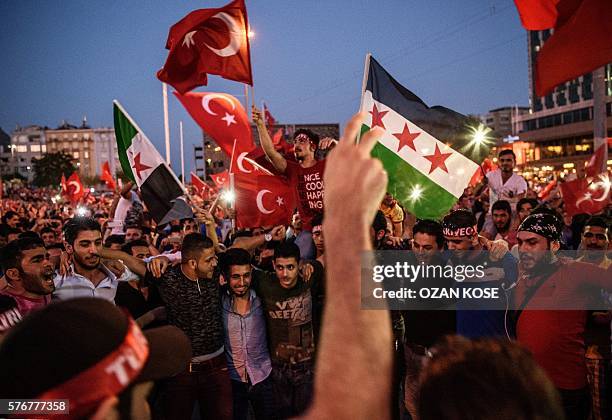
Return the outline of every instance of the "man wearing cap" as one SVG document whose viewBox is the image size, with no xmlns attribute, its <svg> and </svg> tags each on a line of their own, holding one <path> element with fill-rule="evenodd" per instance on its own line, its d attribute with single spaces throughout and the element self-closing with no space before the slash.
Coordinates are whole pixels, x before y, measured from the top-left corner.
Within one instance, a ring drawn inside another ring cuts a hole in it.
<svg viewBox="0 0 612 420">
<path fill-rule="evenodd" d="M 477 277 L 467 278 L 461 282 L 456 282 L 457 287 L 499 288 L 500 298 L 496 301 L 491 300 L 486 303 L 487 307 L 499 306 L 499 310 L 492 309 L 474 310 L 476 302 L 465 301 L 459 300 L 456 314 L 458 334 L 471 338 L 508 336 L 512 335 L 504 322 L 504 310 L 505 304 L 509 303 L 509 297 L 502 291 L 515 282 L 517 274 L 516 260 L 508 252 L 494 253 L 491 244 L 497 244 L 478 235 L 475 216 L 468 210 L 460 209 L 449 213 L 443 220 L 443 233 L 449 252 L 449 259 L 448 264 L 453 265 L 480 266 L 484 267 L 484 275 L 481 279 Z"/>
<path fill-rule="evenodd" d="M 559 217 L 548 212 L 532 214 L 523 220 L 519 227 L 517 237 L 519 249 L 520 273 L 515 295 L 517 340 L 531 351 L 535 359 L 545 371 L 559 390 L 568 419 L 587 419 L 590 412 L 586 365 L 584 336 L 587 313 L 584 309 L 594 294 L 598 294 L 600 289 L 612 290 L 612 281 L 606 271 L 594 265 L 556 257 L 556 253 L 560 247 L 560 237 L 563 224 Z"/>
<path fill-rule="evenodd" d="M 59 414 L 59 409 L 64 408 L 65 419 L 93 418 L 97 419 L 116 418 L 148 419 L 150 414 L 146 400 L 152 386 L 151 381 L 174 375 L 185 367 L 191 354 L 189 341 L 177 327 L 168 326 L 149 330 L 143 333 L 132 319 L 110 303 L 102 299 L 78 298 L 54 304 L 32 314 L 11 330 L 0 344 L 0 397 L 12 399 L 69 400 L 67 405 L 55 404 L 55 410 L 46 414 Z"/>
<path fill-rule="evenodd" d="M 14 300 L 22 317 L 51 303 L 51 294 L 55 288 L 53 280 L 55 276 L 54 268 L 49 258 L 49 254 L 46 250 L 42 241 L 38 238 L 24 237 L 11 242 L 3 248 L 0 261 L 0 265 L 5 274 L 7 285 L 0 293 Z"/>
<path fill-rule="evenodd" d="M 291 185 L 296 187 L 298 195 L 298 209 L 303 225 L 302 235 L 306 237 L 307 242 L 311 243 L 311 221 L 315 214 L 323 212 L 323 198 L 324 194 L 323 177 L 325 170 L 325 159 L 316 161 L 315 154 L 317 150 L 326 150 L 334 147 L 337 141 L 330 138 L 319 139 L 317 134 L 307 129 L 300 129 L 296 130 L 293 137 L 295 162 L 289 161 L 275 149 L 269 134 L 261 111 L 254 107 L 252 113 L 259 135 L 262 147 L 266 155 L 273 165 L 276 171 L 287 176 Z M 303 253 L 302 258 L 313 258 L 313 255 L 307 255 Z M 314 252 L 314 247 L 309 251 Z"/>
</svg>

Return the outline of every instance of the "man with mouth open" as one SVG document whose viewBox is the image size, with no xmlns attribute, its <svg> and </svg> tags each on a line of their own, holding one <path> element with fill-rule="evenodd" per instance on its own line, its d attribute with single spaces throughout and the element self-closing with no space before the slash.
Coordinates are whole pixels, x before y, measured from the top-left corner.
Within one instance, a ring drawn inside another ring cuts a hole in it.
<svg viewBox="0 0 612 420">
<path fill-rule="evenodd" d="M 45 306 L 51 301 L 51 294 L 55 289 L 54 281 L 55 271 L 43 242 L 39 238 L 25 237 L 10 242 L 3 250 L 0 262 L 8 284 L 0 293 L 10 297 L 15 301 L 19 312 L 23 316 Z"/>
</svg>

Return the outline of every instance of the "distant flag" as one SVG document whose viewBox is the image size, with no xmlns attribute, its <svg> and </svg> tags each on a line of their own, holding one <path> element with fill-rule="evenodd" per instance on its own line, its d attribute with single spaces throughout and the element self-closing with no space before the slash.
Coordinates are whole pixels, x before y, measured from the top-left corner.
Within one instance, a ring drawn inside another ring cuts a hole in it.
<svg viewBox="0 0 612 420">
<path fill-rule="evenodd" d="M 538 198 L 541 200 L 546 200 L 549 196 L 554 187 L 556 186 L 557 182 L 554 178 L 553 180 L 552 180 L 548 183 L 544 189 L 538 193 Z"/>
<path fill-rule="evenodd" d="M 66 182 L 66 194 L 69 200 L 73 203 L 75 203 L 82 198 L 85 194 L 84 187 L 82 182 L 77 172 L 72 173 Z"/>
<path fill-rule="evenodd" d="M 197 193 L 204 199 L 210 198 L 211 193 L 215 191 L 208 184 L 202 180 L 193 172 L 190 173 L 191 178 L 191 182 Z"/>
<path fill-rule="evenodd" d="M 252 75 L 248 34 L 248 23 L 246 7 L 243 0 L 235 0 L 221 8 L 200 9 L 190 13 L 170 28 L 166 48 L 170 51 L 167 59 L 162 69 L 158 71 L 157 76 L 160 80 L 171 85 L 179 92 L 184 94 L 198 86 L 207 85 L 207 73 L 219 75 L 224 78 L 252 85 Z"/>
<path fill-rule="evenodd" d="M 67 184 L 66 179 L 64 174 L 62 173 L 61 181 L 60 185 L 62 194 L 66 194 L 67 192 Z"/>
<path fill-rule="evenodd" d="M 600 212 L 610 204 L 611 183 L 609 173 L 603 173 L 593 177 L 579 178 L 574 180 L 561 183 L 560 187 L 564 203 L 564 208 L 569 216 L 582 213 L 586 213 L 592 215 Z"/>
<path fill-rule="evenodd" d="M 174 93 L 194 120 L 219 146 L 227 155 L 231 156 L 235 140 L 237 153 L 249 152 L 255 148 L 252 135 L 249 119 L 240 101 L 233 96 L 225 93 L 205 92 L 191 92 L 184 94 Z"/>
<path fill-rule="evenodd" d="M 555 29 L 553 33 L 537 53 L 534 78 L 536 94 L 541 97 L 551 92 L 555 86 L 588 73 L 612 61 L 612 2 L 608 0 L 515 0 L 523 26 L 528 30 Z"/>
<path fill-rule="evenodd" d="M 125 175 L 136 183 L 142 194 L 142 198 L 154 220 L 160 225 L 165 224 L 175 219 L 193 218 L 193 213 L 182 198 L 184 194 L 183 186 L 150 141 L 138 127 L 132 119 L 117 101 L 113 101 L 114 123 L 120 161 Z"/>
<path fill-rule="evenodd" d="M 107 187 L 111 189 L 111 190 L 115 190 L 116 186 L 115 180 L 114 179 L 111 173 L 108 160 L 103 164 L 102 169 L 102 174 L 100 178 L 100 179 L 106 183 Z"/>
<path fill-rule="evenodd" d="M 604 168 L 604 159 L 606 149 L 608 146 L 607 142 L 599 146 L 597 150 L 593 154 L 587 163 L 585 169 L 586 175 L 590 177 L 594 177 L 601 172 L 601 168 Z"/>
<path fill-rule="evenodd" d="M 417 96 L 402 86 L 374 59 L 370 58 L 366 69 L 367 83 L 362 99 L 362 108 L 367 114 L 364 124 L 369 128 L 380 127 L 385 130 L 385 134 L 374 147 L 372 155 L 381 160 L 389 176 L 388 189 L 403 206 L 418 218 L 438 219 L 442 217 L 456 202 L 477 172 L 481 171 L 480 166 L 472 160 L 452 148 L 436 137 L 435 128 L 446 121 L 451 121 L 443 133 L 452 133 L 452 125 L 457 120 L 458 130 L 465 129 L 465 116 L 443 107 L 429 107 Z M 431 127 L 430 132 L 426 131 L 423 126 Z M 448 138 L 448 142 L 453 144 L 453 139 Z"/>
<path fill-rule="evenodd" d="M 216 174 L 210 174 L 210 176 L 213 181 L 217 187 L 218 189 L 225 188 L 229 185 L 229 175 L 228 170 L 226 170 Z"/>
</svg>

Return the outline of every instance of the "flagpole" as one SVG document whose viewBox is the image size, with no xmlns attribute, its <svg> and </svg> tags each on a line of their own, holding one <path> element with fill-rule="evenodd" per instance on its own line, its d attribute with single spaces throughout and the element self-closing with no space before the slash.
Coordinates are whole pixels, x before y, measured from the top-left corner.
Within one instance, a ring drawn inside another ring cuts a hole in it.
<svg viewBox="0 0 612 420">
<path fill-rule="evenodd" d="M 164 119 L 165 149 L 166 147 L 166 161 L 169 166 L 171 165 L 170 156 L 170 141 L 169 124 L 168 107 L 168 103 L 167 84 L 162 82 L 163 105 Z"/>
<path fill-rule="evenodd" d="M 370 65 L 371 54 L 369 51 L 366 55 L 364 63 L 364 70 L 362 84 L 361 99 L 360 103 L 359 112 L 363 111 L 364 100 L 368 74 L 369 65 Z M 360 141 L 361 134 L 361 130 L 359 130 L 356 141 L 356 143 L 359 143 Z"/>
<path fill-rule="evenodd" d="M 234 156 L 237 139 L 235 139 L 233 144 L 231 157 L 230 164 L 229 172 L 230 174 L 232 173 L 232 169 L 234 160 Z"/>
<path fill-rule="evenodd" d="M 255 98 L 254 87 L 255 86 L 251 85 L 251 101 L 253 106 L 255 106 Z M 252 119 L 252 115 L 251 113 L 251 117 Z"/>
<path fill-rule="evenodd" d="M 181 170 L 182 180 L 184 184 L 185 182 L 185 174 L 184 157 L 184 153 L 183 132 L 183 125 L 182 121 L 179 122 L 180 136 L 180 143 L 181 163 Z"/>
<path fill-rule="evenodd" d="M 248 114 L 250 119 L 252 120 L 252 114 L 249 106 L 248 93 L 248 89 L 247 84 L 244 84 L 244 88 L 245 106 L 245 110 L 246 110 Z"/>
</svg>

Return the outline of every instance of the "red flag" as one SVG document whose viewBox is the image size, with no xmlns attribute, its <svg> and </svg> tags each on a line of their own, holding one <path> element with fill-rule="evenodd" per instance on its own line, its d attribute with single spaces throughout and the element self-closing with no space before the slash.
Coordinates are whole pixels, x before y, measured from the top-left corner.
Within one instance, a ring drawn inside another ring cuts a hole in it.
<svg viewBox="0 0 612 420">
<path fill-rule="evenodd" d="M 210 174 L 211 179 L 214 181 L 215 185 L 219 188 L 223 188 L 228 186 L 229 184 L 229 179 L 228 170 L 215 174 Z"/>
<path fill-rule="evenodd" d="M 285 181 L 279 177 L 268 175 L 252 175 L 236 173 L 234 177 L 236 197 L 236 221 L 239 228 L 270 226 L 282 224 L 287 224 L 291 217 L 295 206 L 294 189 Z"/>
<path fill-rule="evenodd" d="M 602 172 L 602 170 L 604 167 L 604 161 L 605 149 L 609 145 L 603 144 L 596 150 L 590 159 L 587 163 L 585 170 L 587 176 L 592 177 Z"/>
<path fill-rule="evenodd" d="M 174 93 L 195 121 L 207 134 L 211 136 L 214 140 L 228 156 L 231 156 L 234 144 L 236 140 L 236 153 L 248 152 L 255 148 L 248 117 L 240 102 L 234 96 L 224 93 L 202 92 L 191 92 L 183 95 Z"/>
<path fill-rule="evenodd" d="M 545 188 L 540 191 L 538 195 L 539 199 L 543 200 L 547 199 L 547 198 L 552 190 L 556 185 L 557 181 L 553 179 L 553 180 L 548 183 Z"/>
<path fill-rule="evenodd" d="M 570 216 L 581 213 L 596 214 L 605 208 L 610 202 L 610 179 L 608 173 L 604 173 L 592 178 L 581 178 L 560 184 L 562 194 L 564 202 L 565 209 Z"/>
<path fill-rule="evenodd" d="M 84 196 L 85 193 L 83 185 L 78 174 L 79 173 L 74 172 L 68 179 L 66 184 L 67 186 L 67 195 L 70 201 L 74 203 Z"/>
<path fill-rule="evenodd" d="M 204 199 L 210 199 L 210 194 L 213 190 L 209 185 L 202 180 L 193 172 L 191 172 L 191 182 L 193 186 L 196 190 L 199 195 Z"/>
<path fill-rule="evenodd" d="M 170 50 L 167 60 L 162 69 L 158 71 L 157 76 L 160 80 L 169 84 L 181 93 L 185 93 L 198 86 L 207 85 L 207 73 L 219 75 L 224 78 L 245 83 L 252 85 L 252 77 L 248 31 L 248 22 L 246 8 L 243 0 L 235 0 L 221 8 L 202 9 L 194 11 L 189 14 L 170 28 L 166 48 Z"/>
<path fill-rule="evenodd" d="M 612 61 L 612 2 L 608 0 L 515 0 L 525 29 L 538 30 L 554 28 L 554 33 L 546 42 L 538 54 L 534 77 L 537 96 L 543 96 L 552 91 L 555 86 L 590 72 Z"/>
<path fill-rule="evenodd" d="M 106 183 L 107 187 L 111 189 L 111 190 L 115 190 L 116 186 L 115 180 L 114 179 L 111 173 L 108 160 L 102 165 L 102 174 L 100 178 L 100 179 Z"/>
<path fill-rule="evenodd" d="M 265 104 L 264 103 L 263 107 L 265 123 L 269 133 L 271 137 L 272 136 L 274 128 L 275 124 L 276 126 L 276 121 L 269 110 Z"/>
</svg>

